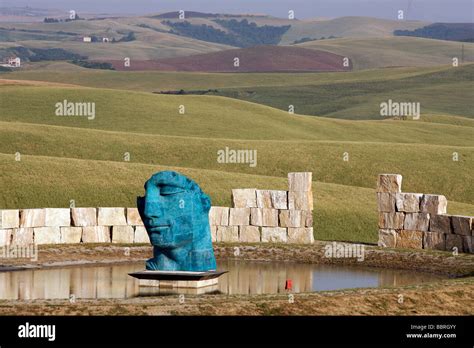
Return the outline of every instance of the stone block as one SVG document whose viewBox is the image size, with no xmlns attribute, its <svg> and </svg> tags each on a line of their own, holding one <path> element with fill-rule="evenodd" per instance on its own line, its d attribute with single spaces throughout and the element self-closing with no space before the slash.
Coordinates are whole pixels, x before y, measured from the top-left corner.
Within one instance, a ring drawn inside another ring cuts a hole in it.
<svg viewBox="0 0 474 348">
<path fill-rule="evenodd" d="M 400 229 L 400 230 L 404 228 L 404 222 L 405 214 L 400 212 L 394 213 L 386 213 L 382 212 L 380 213 L 379 214 L 379 221 L 378 225 L 379 229 Z"/>
<path fill-rule="evenodd" d="M 51 227 L 62 226 L 66 227 L 71 226 L 71 212 L 69 208 L 45 208 L 45 227 Z"/>
<path fill-rule="evenodd" d="M 446 250 L 446 236 L 444 233 L 438 232 L 424 232 L 423 239 L 423 249 L 438 250 Z"/>
<path fill-rule="evenodd" d="M 447 215 L 430 215 L 430 222 L 429 231 L 432 232 L 436 232 L 448 234 L 454 233 L 453 232 L 451 220 L 451 216 Z"/>
<path fill-rule="evenodd" d="M 447 234 L 446 237 L 446 250 L 449 251 L 455 251 L 452 249 L 456 248 L 458 253 L 459 252 L 463 252 L 464 248 L 463 241 L 463 236 L 461 235 L 451 234 Z"/>
<path fill-rule="evenodd" d="M 60 227 L 60 232 L 61 238 L 60 243 L 65 244 L 77 244 L 81 243 L 82 233 L 82 227 Z"/>
<path fill-rule="evenodd" d="M 109 226 L 85 226 L 87 227 L 83 227 L 83 231 L 82 240 L 83 243 L 111 243 L 110 228 Z"/>
<path fill-rule="evenodd" d="M 292 173 L 288 173 L 288 177 L 289 191 L 296 191 L 305 192 L 312 191 L 312 172 L 296 172 Z"/>
<path fill-rule="evenodd" d="M 402 212 L 412 213 L 416 213 L 420 212 L 420 202 L 424 194 L 414 193 L 396 193 L 395 197 L 396 201 L 396 207 L 397 211 Z"/>
<path fill-rule="evenodd" d="M 313 210 L 313 196 L 312 191 L 290 191 L 288 194 L 288 206 L 289 210 Z"/>
<path fill-rule="evenodd" d="M 223 242 L 232 243 L 239 242 L 239 226 L 217 226 L 217 241 L 219 242 Z"/>
<path fill-rule="evenodd" d="M 311 211 L 302 211 L 302 222 L 305 228 L 306 227 L 313 227 L 313 212 Z"/>
<path fill-rule="evenodd" d="M 217 242 L 217 226 L 215 225 L 210 225 L 211 239 L 211 240 L 213 243 Z"/>
<path fill-rule="evenodd" d="M 0 229 L 9 229 L 18 228 L 20 223 L 20 211 L 17 209 L 11 209 L 7 210 L 0 210 Z"/>
<path fill-rule="evenodd" d="M 92 226 L 96 226 L 97 224 L 97 212 L 96 208 L 71 208 L 71 211 L 72 225 L 78 227 Z"/>
<path fill-rule="evenodd" d="M 474 253 L 474 237 L 472 236 L 462 236 L 463 242 L 463 252 L 466 253 Z"/>
<path fill-rule="evenodd" d="M 396 246 L 397 233 L 395 230 L 391 229 L 379 229 L 378 240 L 378 246 L 382 247 L 395 248 Z"/>
<path fill-rule="evenodd" d="M 263 227 L 262 230 L 262 242 L 279 243 L 287 243 L 288 239 L 287 233 L 287 229 L 286 228 L 276 227 Z"/>
<path fill-rule="evenodd" d="M 125 209 L 123 208 L 103 207 L 105 208 L 98 208 L 98 226 L 111 226 L 118 225 L 122 226 L 127 225 L 125 214 Z"/>
<path fill-rule="evenodd" d="M 270 227 L 277 227 L 278 225 L 278 210 L 276 209 L 271 209 L 263 208 L 262 211 L 262 219 L 263 225 L 261 226 Z"/>
<path fill-rule="evenodd" d="M 380 174 L 378 177 L 377 188 L 377 192 L 383 192 L 400 193 L 401 191 L 402 179 L 402 175 L 396 174 Z"/>
<path fill-rule="evenodd" d="M 426 213 L 407 213 L 406 215 L 405 213 L 404 226 L 404 230 L 421 231 L 428 231 L 429 227 L 430 214 Z"/>
<path fill-rule="evenodd" d="M 20 227 L 44 227 L 45 225 L 45 210 L 43 209 L 23 209 L 21 210 L 20 211 Z"/>
<path fill-rule="evenodd" d="M 254 226 L 263 226 L 263 208 L 252 208 L 250 209 L 251 213 L 250 224 Z"/>
<path fill-rule="evenodd" d="M 463 235 L 467 235 L 467 236 L 471 235 L 472 227 L 472 222 L 473 218 L 474 217 L 470 216 L 453 215 L 451 218 L 453 229 L 454 234 Z"/>
<path fill-rule="evenodd" d="M 250 223 L 250 208 L 230 208 L 229 211 L 229 226 L 245 225 L 249 225 Z"/>
<path fill-rule="evenodd" d="M 58 226 L 53 227 L 49 226 L 51 227 L 42 227 L 34 228 L 34 240 L 35 244 L 41 245 L 42 244 L 60 244 L 61 242 L 61 236 L 60 227 Z"/>
<path fill-rule="evenodd" d="M 288 227 L 297 228 L 304 227 L 305 223 L 303 219 L 302 214 L 303 211 L 299 210 L 280 210 L 279 218 L 280 220 L 280 227 Z"/>
<path fill-rule="evenodd" d="M 403 248 L 422 249 L 423 247 L 423 231 L 414 231 L 402 230 L 395 236 L 397 237 L 396 242 L 396 247 L 399 248 Z"/>
<path fill-rule="evenodd" d="M 143 226 L 136 226 L 134 230 L 134 238 L 133 243 L 142 244 L 150 244 L 150 240 L 147 232 L 145 227 Z"/>
<path fill-rule="evenodd" d="M 256 190 L 257 207 L 260 208 L 272 208 L 272 202 L 271 195 L 269 190 Z"/>
<path fill-rule="evenodd" d="M 313 244 L 314 242 L 314 237 L 313 228 L 311 227 L 309 228 L 288 228 L 288 240 L 287 238 L 288 243 L 303 244 Z"/>
<path fill-rule="evenodd" d="M 240 242 L 247 243 L 258 243 L 261 241 L 261 237 L 260 228 L 256 226 L 240 226 L 239 229 L 239 238 Z"/>
<path fill-rule="evenodd" d="M 270 190 L 271 199 L 272 203 L 272 207 L 275 209 L 287 209 L 288 207 L 288 195 L 287 191 L 274 190 Z"/>
<path fill-rule="evenodd" d="M 441 195 L 436 195 L 424 194 L 421 200 L 420 207 L 420 211 L 432 215 L 447 214 L 447 200 L 445 196 Z"/>
<path fill-rule="evenodd" d="M 210 225 L 221 226 L 228 226 L 229 224 L 229 208 L 227 207 L 211 207 L 209 213 L 209 217 Z"/>
<path fill-rule="evenodd" d="M 256 189 L 254 188 L 250 188 L 252 189 L 233 189 L 232 191 L 232 195 L 233 207 L 236 208 L 248 208 L 257 207 L 256 193 Z"/>
<path fill-rule="evenodd" d="M 127 224 L 129 225 L 138 226 L 142 226 L 144 225 L 137 208 L 126 208 L 126 214 Z"/>
<path fill-rule="evenodd" d="M 12 234 L 15 230 L 13 229 L 0 229 L 0 247 L 4 247 L 11 244 Z"/>
<path fill-rule="evenodd" d="M 123 244 L 130 244 L 134 242 L 134 230 L 132 226 L 113 226 L 112 229 L 112 243 Z"/>
<path fill-rule="evenodd" d="M 378 192 L 377 195 L 377 199 L 378 211 L 381 212 L 395 212 L 396 210 L 396 198 L 395 194 L 386 192 Z"/>
<path fill-rule="evenodd" d="M 24 246 L 33 244 L 34 239 L 33 238 L 33 228 L 19 228 L 17 229 L 13 229 L 12 234 L 12 240 L 11 245 L 15 245 Z"/>
</svg>

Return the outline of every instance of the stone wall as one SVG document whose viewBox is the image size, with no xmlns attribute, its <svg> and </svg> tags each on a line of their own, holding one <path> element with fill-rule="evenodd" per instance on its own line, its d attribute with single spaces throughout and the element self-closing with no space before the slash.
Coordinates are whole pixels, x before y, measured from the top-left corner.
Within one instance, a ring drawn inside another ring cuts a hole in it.
<svg viewBox="0 0 474 348">
<path fill-rule="evenodd" d="M 312 211 L 313 207 L 312 184 L 312 173 L 288 173 L 289 187 L 288 191 L 283 191 L 248 189 L 238 189 L 232 190 L 233 207 L 212 207 L 209 216 L 212 238 L 214 242 L 246 242 L 250 243 L 267 242 L 298 243 L 313 243 Z M 138 243 L 149 243 L 149 238 L 136 208 L 122 208 L 100 207 L 98 208 L 56 208 L 0 210 L 0 247 L 8 245 L 99 243 L 119 243 L 123 244 Z"/>
<path fill-rule="evenodd" d="M 473 216 L 447 215 L 447 198 L 442 195 L 415 193 L 405 193 L 401 191 L 402 181 L 402 176 L 398 174 L 382 174 L 378 176 L 377 191 L 379 239 L 378 244 L 383 247 L 425 249 L 453 251 L 468 253 L 473 253 Z"/>
</svg>

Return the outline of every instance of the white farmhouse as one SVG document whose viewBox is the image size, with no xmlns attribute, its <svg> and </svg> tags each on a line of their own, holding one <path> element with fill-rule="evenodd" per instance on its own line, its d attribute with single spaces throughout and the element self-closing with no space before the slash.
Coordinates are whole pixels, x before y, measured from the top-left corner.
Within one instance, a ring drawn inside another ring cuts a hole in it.
<svg viewBox="0 0 474 348">
<path fill-rule="evenodd" d="M 84 36 L 86 37 L 83 37 L 83 42 L 88 42 L 88 43 L 92 42 L 92 38 L 88 36 Z"/>
</svg>

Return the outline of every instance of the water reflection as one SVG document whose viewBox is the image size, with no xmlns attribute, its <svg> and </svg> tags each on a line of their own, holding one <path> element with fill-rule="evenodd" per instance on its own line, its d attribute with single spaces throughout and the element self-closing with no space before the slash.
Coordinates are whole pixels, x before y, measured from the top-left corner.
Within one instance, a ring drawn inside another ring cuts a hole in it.
<svg viewBox="0 0 474 348">
<path fill-rule="evenodd" d="M 218 262 L 218 269 L 230 271 L 218 279 L 220 283 L 212 288 L 194 290 L 194 293 L 213 292 L 232 294 L 286 293 L 285 284 L 287 280 L 292 280 L 292 293 L 343 289 L 388 286 L 400 286 L 438 280 L 442 277 L 424 273 L 385 269 L 364 268 L 343 266 L 304 264 L 277 262 L 251 262 L 228 260 Z M 169 290 L 161 290 L 154 288 L 139 288 L 137 280 L 127 274 L 144 269 L 144 263 L 137 263 L 108 266 L 88 266 L 35 270 L 30 270 L 0 273 L 0 299 L 16 300 L 47 299 L 69 299 L 72 295 L 76 298 L 125 298 L 143 295 L 150 295 L 169 294 Z M 180 289 L 179 293 L 188 293 L 193 291 Z"/>
</svg>

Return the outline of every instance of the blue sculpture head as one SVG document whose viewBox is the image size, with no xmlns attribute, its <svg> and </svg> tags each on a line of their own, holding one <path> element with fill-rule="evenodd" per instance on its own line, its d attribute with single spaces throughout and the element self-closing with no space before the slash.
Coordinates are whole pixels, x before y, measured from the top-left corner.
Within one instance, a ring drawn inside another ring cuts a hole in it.
<svg viewBox="0 0 474 348">
<path fill-rule="evenodd" d="M 181 174 L 173 171 L 163 171 L 153 175 L 145 184 L 145 196 L 136 198 L 138 209 L 154 249 L 154 257 L 146 262 L 146 270 L 187 271 L 207 271 L 217 269 L 213 250 L 208 216 L 211 204 L 210 199 L 200 188 L 197 183 Z"/>
</svg>

